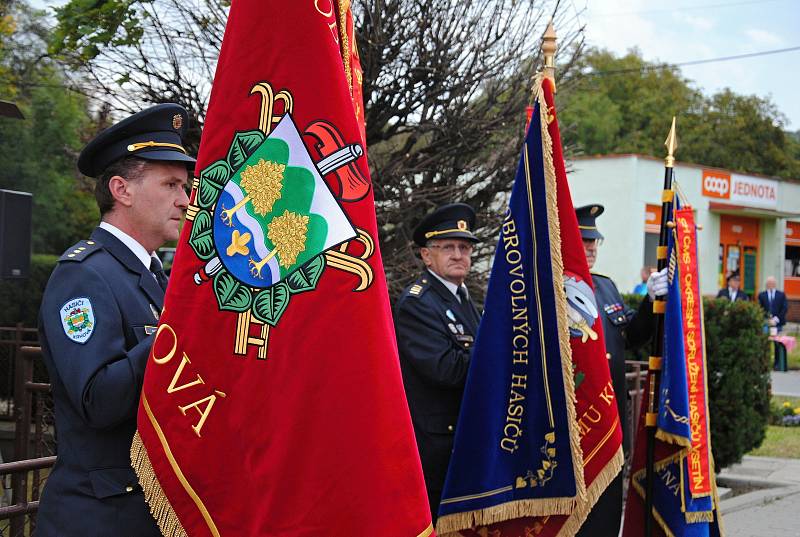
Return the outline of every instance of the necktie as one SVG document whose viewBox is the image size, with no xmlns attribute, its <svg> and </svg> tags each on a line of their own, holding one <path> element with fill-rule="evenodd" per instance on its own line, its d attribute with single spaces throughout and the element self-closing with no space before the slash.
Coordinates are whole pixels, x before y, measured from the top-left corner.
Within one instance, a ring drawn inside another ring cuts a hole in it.
<svg viewBox="0 0 800 537">
<path fill-rule="evenodd" d="M 463 312 L 466 317 L 473 325 L 473 329 L 477 328 L 478 319 L 477 319 L 466 288 L 463 286 L 459 286 L 457 289 L 457 294 L 460 299 L 461 303 L 461 307 Z"/>
<path fill-rule="evenodd" d="M 150 270 L 153 274 L 162 290 L 166 291 L 168 279 L 164 271 L 163 266 L 160 260 L 157 257 L 153 256 L 151 258 Z"/>
</svg>

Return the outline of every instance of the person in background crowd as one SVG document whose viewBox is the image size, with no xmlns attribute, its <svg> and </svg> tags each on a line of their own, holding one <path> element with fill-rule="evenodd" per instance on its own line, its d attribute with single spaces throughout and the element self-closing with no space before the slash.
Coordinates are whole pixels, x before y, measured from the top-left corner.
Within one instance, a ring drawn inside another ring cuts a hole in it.
<svg viewBox="0 0 800 537">
<path fill-rule="evenodd" d="M 640 271 L 640 275 L 641 281 L 634 288 L 632 292 L 637 295 L 643 296 L 647 295 L 647 281 L 651 273 L 652 273 L 656 270 L 652 267 L 648 266 L 644 266 Z"/>
<path fill-rule="evenodd" d="M 476 218 L 472 208 L 466 204 L 456 203 L 441 206 L 423 219 L 413 233 L 414 242 L 420 247 L 420 255 L 426 267 L 416 281 L 405 289 L 397 303 L 394 316 L 401 368 L 411 416 L 421 460 L 432 516 L 435 523 L 454 440 L 454 436 L 474 341 L 480 319 L 480 313 L 471 301 L 465 282 L 470 269 L 473 246 L 479 240 L 473 234 Z"/>
<path fill-rule="evenodd" d="M 739 300 L 744 301 L 750 300 L 747 294 L 740 290 L 740 276 L 738 271 L 734 271 L 726 278 L 727 287 L 720 290 L 717 295 L 717 298 L 726 298 L 732 302 Z"/>
<path fill-rule="evenodd" d="M 758 302 L 764 310 L 771 324 L 777 327 L 778 331 L 782 329 L 786 322 L 786 317 L 788 305 L 785 293 L 776 288 L 777 285 L 776 280 L 773 276 L 769 276 L 765 282 L 765 290 L 758 294 Z"/>
</svg>

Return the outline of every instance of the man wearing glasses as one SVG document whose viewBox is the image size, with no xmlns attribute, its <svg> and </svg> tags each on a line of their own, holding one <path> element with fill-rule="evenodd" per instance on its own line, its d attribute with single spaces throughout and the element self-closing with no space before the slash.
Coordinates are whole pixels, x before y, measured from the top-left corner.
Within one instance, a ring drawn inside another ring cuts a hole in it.
<svg viewBox="0 0 800 537">
<path fill-rule="evenodd" d="M 415 282 L 404 290 L 395 307 L 395 323 L 403 379 L 423 469 L 432 515 L 435 522 L 454 439 L 454 434 L 474 340 L 481 315 L 473 304 L 464 283 L 470 269 L 473 246 L 479 240 L 473 235 L 476 219 L 473 209 L 464 203 L 443 205 L 424 218 L 414 231 L 413 237 L 426 268 Z"/>
</svg>

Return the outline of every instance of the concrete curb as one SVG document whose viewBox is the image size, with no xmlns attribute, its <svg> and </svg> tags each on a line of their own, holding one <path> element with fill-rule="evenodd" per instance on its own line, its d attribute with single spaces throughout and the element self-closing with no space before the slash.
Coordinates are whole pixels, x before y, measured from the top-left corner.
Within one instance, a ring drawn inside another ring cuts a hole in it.
<svg viewBox="0 0 800 537">
<path fill-rule="evenodd" d="M 780 488 L 800 486 L 800 483 L 792 481 L 781 481 L 745 474 L 738 474 L 727 473 L 717 476 L 717 483 L 736 485 L 747 485 L 763 489 Z"/>
<path fill-rule="evenodd" d="M 721 501 L 720 504 L 720 511 L 723 516 L 731 513 L 750 508 L 768 504 L 773 502 L 796 494 L 800 494 L 800 485 L 795 484 L 790 486 L 773 486 L 770 488 L 762 489 Z M 751 479 L 750 484 L 753 484 Z"/>
</svg>

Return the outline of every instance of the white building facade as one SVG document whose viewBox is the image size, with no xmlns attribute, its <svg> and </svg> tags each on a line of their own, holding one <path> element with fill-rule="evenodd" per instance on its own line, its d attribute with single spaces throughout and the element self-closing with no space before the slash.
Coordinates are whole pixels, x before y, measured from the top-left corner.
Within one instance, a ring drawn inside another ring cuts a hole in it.
<svg viewBox="0 0 800 537">
<path fill-rule="evenodd" d="M 784 289 L 792 303 L 790 318 L 800 316 L 800 181 L 742 173 L 699 165 L 675 162 L 675 179 L 694 210 L 698 226 L 699 267 L 702 294 L 715 295 L 724 284 L 725 274 L 739 270 L 743 289 L 752 297 L 762 290 L 767 276 L 776 276 L 779 289 Z M 609 276 L 616 282 L 621 292 L 631 292 L 643 266 L 655 266 L 664 174 L 664 160 L 638 155 L 609 155 L 573 159 L 567 163 L 569 182 L 574 206 L 599 203 L 605 206 L 605 213 L 596 219 L 598 228 L 605 237 L 594 270 Z"/>
</svg>

